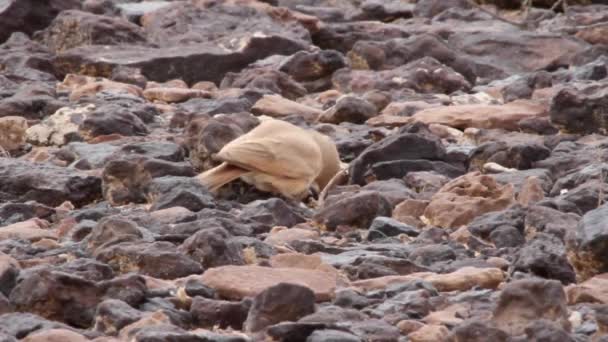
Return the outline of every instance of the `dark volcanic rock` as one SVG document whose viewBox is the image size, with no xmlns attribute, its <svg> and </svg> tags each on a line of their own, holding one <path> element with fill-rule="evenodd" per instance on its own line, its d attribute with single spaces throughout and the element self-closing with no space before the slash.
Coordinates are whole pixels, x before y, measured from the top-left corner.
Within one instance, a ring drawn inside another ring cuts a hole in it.
<svg viewBox="0 0 608 342">
<path fill-rule="evenodd" d="M 96 256 L 97 259 L 106 263 L 111 266 L 117 272 L 123 274 L 135 271 L 145 275 L 163 279 L 173 279 L 186 276 L 192 274 L 199 274 L 203 272 L 203 268 L 200 264 L 189 257 L 179 252 L 175 246 L 168 242 L 156 242 L 152 243 L 142 242 L 123 242 L 100 250 Z"/>
<path fill-rule="evenodd" d="M 368 239 L 370 241 L 387 237 L 396 236 L 401 234 L 405 234 L 409 236 L 416 236 L 421 232 L 416 228 L 400 222 L 394 219 L 387 217 L 376 217 L 372 222 L 369 228 Z"/>
<path fill-rule="evenodd" d="M 81 1 L 77 0 L 6 0 L 0 8 L 0 43 L 6 41 L 12 32 L 23 32 L 30 35 L 37 31 L 45 28 L 61 11 L 70 9 L 79 8 L 81 5 Z"/>
<path fill-rule="evenodd" d="M 581 89 L 565 88 L 561 90 L 552 98 L 550 112 L 551 122 L 555 125 L 562 128 L 571 133 L 581 133 L 585 134 L 598 132 L 599 133 L 606 133 L 608 128 L 607 118 L 605 114 L 608 107 L 608 88 L 603 84 L 594 84 Z"/>
<path fill-rule="evenodd" d="M 190 310 L 197 325 L 201 327 L 210 328 L 217 326 L 224 329 L 228 327 L 239 330 L 243 328 L 243 324 L 247 318 L 248 312 L 251 306 L 251 301 L 247 299 L 240 302 L 235 302 L 220 300 L 209 299 L 201 297 L 194 297 L 191 305 Z"/>
<path fill-rule="evenodd" d="M 28 162 L 21 160 L 0 158 L 0 198 L 4 197 L 4 200 L 16 200 L 22 202 L 33 200 L 49 206 L 59 206 L 63 201 L 68 201 L 77 206 L 82 206 L 101 198 L 101 180 L 97 177 L 78 171 L 47 164 Z"/>
<path fill-rule="evenodd" d="M 158 210 L 178 206 L 184 207 L 194 212 L 207 208 L 215 208 L 215 203 L 214 198 L 209 192 L 199 181 L 194 178 L 188 177 L 180 177 L 168 176 L 153 179 L 145 188 L 147 201 L 153 204 L 151 210 Z"/>
<path fill-rule="evenodd" d="M 606 218 L 608 214 L 608 205 L 604 204 L 598 208 L 585 214 L 580 221 L 576 229 L 575 233 L 568 242 L 568 250 L 572 263 L 583 281 L 597 274 L 608 271 L 608 267 L 606 253 L 608 250 L 606 246 L 608 242 L 608 227 L 606 224 Z"/>
<path fill-rule="evenodd" d="M 100 303 L 97 307 L 95 318 L 94 330 L 107 334 L 112 335 L 119 331 L 125 326 L 130 324 L 142 318 L 143 314 L 139 311 L 133 308 L 121 300 L 109 299 Z"/>
<path fill-rule="evenodd" d="M 62 329 L 75 330 L 75 329 L 66 324 L 55 321 L 48 320 L 35 314 L 23 312 L 17 313 L 9 313 L 0 315 L 0 331 L 10 336 L 21 339 L 34 332 L 52 329 Z"/>
<path fill-rule="evenodd" d="M 79 327 L 85 328 L 90 326 L 94 317 L 95 309 L 103 294 L 102 290 L 95 283 L 73 275 L 42 268 L 29 271 L 22 275 L 10 295 L 10 301 L 16 310 L 34 313 L 49 319 L 60 321 Z"/>
<path fill-rule="evenodd" d="M 455 71 L 448 66 L 442 64 L 432 57 L 424 57 L 393 69 L 377 71 L 369 70 L 352 70 L 344 68 L 335 72 L 333 76 L 333 82 L 338 90 L 345 92 L 353 92 L 359 94 L 374 90 L 379 90 L 398 93 L 408 89 L 427 94 L 434 93 L 450 94 L 459 91 L 468 91 L 472 86 L 463 75 Z"/>
<path fill-rule="evenodd" d="M 571 328 L 567 311 L 565 294 L 561 284 L 557 281 L 553 280 L 520 280 L 509 283 L 501 293 L 496 307 L 493 314 L 493 319 L 498 328 L 512 335 L 518 335 L 523 334 L 526 327 L 531 321 L 538 319 L 546 319 L 554 321 L 567 329 Z"/>
<path fill-rule="evenodd" d="M 283 72 L 266 68 L 250 68 L 238 73 L 228 72 L 220 84 L 221 89 L 232 88 L 243 88 L 267 91 L 271 93 L 278 94 L 288 99 L 295 100 L 307 94 L 306 89 L 287 74 Z"/>
<path fill-rule="evenodd" d="M 255 297 L 243 329 L 252 332 L 257 332 L 271 325 L 285 321 L 296 321 L 302 317 L 314 312 L 315 308 L 315 295 L 313 291 L 307 287 L 294 284 L 284 283 L 280 283 L 276 285 L 268 288 Z"/>
<path fill-rule="evenodd" d="M 513 266 L 513 271 L 527 272 L 543 278 L 559 280 L 565 285 L 576 282 L 576 275 L 573 268 L 570 264 L 566 255 L 565 247 L 560 239 L 554 236 L 540 233 L 517 253 Z"/>
<path fill-rule="evenodd" d="M 369 102 L 363 99 L 353 96 L 345 96 L 338 99 L 335 105 L 322 114 L 319 119 L 320 122 L 338 124 L 342 122 L 349 122 L 357 124 L 362 124 L 367 120 L 377 115 L 378 113 L 377 108 Z"/>
<path fill-rule="evenodd" d="M 74 47 L 90 45 L 101 45 L 142 44 L 146 42 L 146 38 L 143 31 L 140 27 L 125 20 L 125 19 L 93 14 L 76 10 L 62 11 L 46 29 L 39 34 L 37 38 L 48 46 L 50 50 L 56 53 L 64 51 Z"/>
<path fill-rule="evenodd" d="M 445 149 L 441 143 L 437 138 L 414 133 L 399 133 L 388 137 L 372 145 L 366 149 L 351 163 L 350 170 L 350 182 L 362 185 L 366 184 L 364 176 L 371 166 L 381 162 L 400 160 L 441 160 L 445 158 Z"/>
<path fill-rule="evenodd" d="M 245 263 L 242 250 L 239 245 L 229 240 L 230 234 L 224 228 L 210 228 L 199 231 L 184 241 L 179 250 L 200 263 L 206 268 L 216 267 L 226 265 L 244 265 Z"/>
<path fill-rule="evenodd" d="M 329 197 L 326 201 L 324 206 L 320 211 L 315 214 L 314 219 L 325 226 L 329 229 L 334 230 L 340 225 L 348 225 L 363 228 L 368 228 L 372 221 L 379 216 L 391 216 L 392 212 L 392 205 L 379 192 L 373 191 L 363 191 L 349 195 L 341 199 L 334 201 Z"/>
<path fill-rule="evenodd" d="M 71 49 L 57 56 L 55 64 L 63 74 L 86 69 L 91 74 L 109 77 L 113 69 L 119 66 L 131 66 L 140 68 L 143 75 L 150 80 L 162 82 L 179 78 L 191 84 L 201 81 L 211 81 L 219 84 L 226 73 L 238 71 L 254 61 L 276 54 L 288 55 L 304 49 L 311 43 L 308 31 L 288 13 L 282 16 L 279 9 L 256 9 L 248 6 L 221 4 L 206 7 L 203 3 L 178 2 L 170 6 L 147 16 L 144 27 L 151 41 L 160 44 L 163 48 L 126 46 L 102 50 L 95 46 Z M 200 68 L 199 65 L 213 65 L 213 68 Z"/>
<path fill-rule="evenodd" d="M 431 34 L 420 34 L 407 39 L 393 39 L 380 42 L 373 40 L 357 42 L 348 54 L 351 60 L 356 58 L 365 60 L 369 68 L 382 70 L 395 68 L 426 56 L 432 57 L 441 63 L 445 64 L 466 77 L 471 84 L 475 84 L 475 80 L 476 76 L 474 72 L 475 68 L 474 62 L 461 54 L 457 52 L 439 37 Z"/>
<path fill-rule="evenodd" d="M 117 134 L 128 136 L 137 136 L 146 135 L 150 132 L 146 125 L 133 109 L 123 107 L 125 106 L 114 104 L 107 104 L 97 108 L 91 113 L 86 116 L 86 118 L 79 127 L 80 132 L 86 137 L 94 137 L 102 135 Z"/>
<path fill-rule="evenodd" d="M 30 120 L 41 119 L 52 114 L 58 109 L 67 105 L 67 103 L 56 99 L 56 95 L 55 90 L 45 85 L 37 84 L 30 85 L 27 84 L 17 89 L 12 96 L 0 101 L 0 117 L 11 116 L 22 116 Z"/>
<path fill-rule="evenodd" d="M 499 79 L 518 73 L 542 70 L 552 70 L 561 66 L 573 65 L 576 56 L 584 51 L 590 46 L 584 42 L 570 37 L 556 34 L 540 33 L 516 30 L 497 31 L 486 32 L 482 31 L 476 32 L 457 32 L 449 37 L 448 44 L 458 51 L 462 52 L 470 58 L 474 58 L 477 64 L 476 71 L 477 76 L 484 78 Z"/>
</svg>

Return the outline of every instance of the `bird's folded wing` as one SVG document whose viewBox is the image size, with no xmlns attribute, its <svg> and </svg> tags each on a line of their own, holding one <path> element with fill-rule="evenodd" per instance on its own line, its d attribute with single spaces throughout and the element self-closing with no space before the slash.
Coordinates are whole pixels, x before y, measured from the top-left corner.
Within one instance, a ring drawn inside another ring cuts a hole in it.
<svg viewBox="0 0 608 342">
<path fill-rule="evenodd" d="M 321 157 L 318 145 L 310 139 L 294 137 L 281 139 L 275 138 L 259 138 L 247 140 L 242 140 L 237 143 L 229 143 L 218 153 L 217 157 L 221 160 L 246 169 L 262 172 L 280 177 L 295 178 L 314 178 L 320 172 L 321 166 Z"/>
</svg>

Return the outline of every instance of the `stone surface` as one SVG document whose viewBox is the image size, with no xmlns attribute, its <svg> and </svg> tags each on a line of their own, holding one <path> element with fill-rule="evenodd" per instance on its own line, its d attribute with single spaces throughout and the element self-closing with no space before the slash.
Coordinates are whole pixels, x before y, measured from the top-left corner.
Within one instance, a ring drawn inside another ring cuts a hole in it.
<svg viewBox="0 0 608 342">
<path fill-rule="evenodd" d="M 494 310 L 493 319 L 498 328 L 512 335 L 519 335 L 523 333 L 527 325 L 533 320 L 544 318 L 555 322 L 568 330 L 570 327 L 570 323 L 567 319 L 566 298 L 563 288 L 559 282 L 552 280 L 519 280 L 509 284 L 502 290 L 497 306 Z"/>
<path fill-rule="evenodd" d="M 476 173 L 469 173 L 446 184 L 432 197 L 424 212 L 424 216 L 428 218 L 432 223 L 441 227 L 450 228 L 457 228 L 470 222 L 477 217 L 483 214 L 494 211 L 498 211 L 507 207 L 514 202 L 512 185 L 498 185 L 492 176 L 483 175 Z"/>
<path fill-rule="evenodd" d="M 315 295 L 313 291 L 306 287 L 298 285 L 286 283 L 279 283 L 259 293 L 254 299 L 245 324 L 245 330 L 252 332 L 260 331 L 268 326 L 285 321 L 296 321 L 300 318 L 312 313 L 315 311 Z"/>
<path fill-rule="evenodd" d="M 203 274 L 201 279 L 203 283 L 214 289 L 223 296 L 229 298 L 238 299 L 248 296 L 253 296 L 257 295 L 269 287 L 282 283 L 291 283 L 308 287 L 314 292 L 317 301 L 325 301 L 333 298 L 336 285 L 336 278 L 333 274 L 321 271 L 296 268 L 273 268 L 254 266 L 223 266 L 210 269 Z"/>
<path fill-rule="evenodd" d="M 98 177 L 74 170 L 67 169 L 49 164 L 28 162 L 23 160 L 5 159 L 0 160 L 0 194 L 6 195 L 6 200 L 18 200 L 22 201 L 35 200 L 40 203 L 55 207 L 68 200 L 78 207 L 101 197 L 101 182 Z M 53 177 L 47 177 L 50 173 Z"/>
<path fill-rule="evenodd" d="M 0 131 L 2 134 L 0 140 L 0 146 L 4 151 L 9 152 L 19 149 L 26 141 L 26 130 L 28 129 L 28 125 L 26 119 L 22 117 L 14 116 L 0 117 Z"/>
<path fill-rule="evenodd" d="M 520 121 L 525 119 L 540 118 L 548 115 L 546 106 L 530 101 L 521 100 L 502 105 L 460 105 L 426 109 L 416 113 L 412 117 L 414 120 L 426 123 L 437 123 L 460 129 L 471 127 L 493 129 L 518 130 Z"/>
</svg>

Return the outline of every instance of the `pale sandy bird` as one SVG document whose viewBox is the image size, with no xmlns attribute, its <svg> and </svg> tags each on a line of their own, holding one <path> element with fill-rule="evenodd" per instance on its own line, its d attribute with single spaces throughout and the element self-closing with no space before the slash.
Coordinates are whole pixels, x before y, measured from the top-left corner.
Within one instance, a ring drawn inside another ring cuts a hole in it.
<svg viewBox="0 0 608 342">
<path fill-rule="evenodd" d="M 196 177 L 211 191 L 215 192 L 224 185 L 238 178 L 254 186 L 259 190 L 282 195 L 292 200 L 301 200 L 308 195 L 311 190 L 319 193 L 340 170 L 340 162 L 338 152 L 334 143 L 330 138 L 313 130 L 307 130 L 281 120 L 269 119 L 263 121 L 249 132 L 228 143 L 217 153 L 216 158 L 223 162 L 218 166 L 202 173 Z"/>
</svg>

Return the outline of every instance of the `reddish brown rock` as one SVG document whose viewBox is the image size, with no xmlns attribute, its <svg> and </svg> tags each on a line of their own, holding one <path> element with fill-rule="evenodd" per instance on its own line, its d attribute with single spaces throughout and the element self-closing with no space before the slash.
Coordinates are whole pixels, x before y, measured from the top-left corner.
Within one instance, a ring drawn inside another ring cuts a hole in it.
<svg viewBox="0 0 608 342">
<path fill-rule="evenodd" d="M 0 153 L 4 152 L 8 152 L 16 150 L 24 144 L 26 139 L 26 131 L 28 127 L 27 121 L 25 118 L 17 116 L 7 116 L 5 117 L 0 117 Z"/>
<path fill-rule="evenodd" d="M 280 118 L 292 115 L 297 115 L 310 122 L 314 122 L 321 115 L 322 111 L 316 108 L 305 105 L 285 98 L 280 95 L 275 94 L 271 95 L 265 95 L 255 103 L 251 110 L 255 115 L 266 115 L 275 118 Z"/>
<path fill-rule="evenodd" d="M 38 219 L 31 219 L 31 220 L 20 222 L 0 228 L 0 240 L 15 239 L 20 239 L 34 241 L 47 238 L 57 239 L 58 235 L 56 231 L 47 229 L 48 223 L 45 221 Z"/>
<path fill-rule="evenodd" d="M 30 334 L 25 338 L 21 341 L 28 342 L 86 342 L 91 340 L 82 335 L 73 331 L 65 329 L 49 329 L 47 330 L 43 330 Z"/>
<path fill-rule="evenodd" d="M 193 98 L 211 98 L 212 94 L 204 90 L 192 89 L 175 88 L 161 87 L 156 88 L 148 88 L 143 91 L 143 95 L 147 100 L 152 101 L 160 101 L 164 102 L 171 103 L 183 102 Z"/>
<path fill-rule="evenodd" d="M 486 268 L 464 267 L 454 272 L 443 274 L 438 274 L 430 272 L 422 272 L 401 276 L 387 276 L 378 278 L 374 278 L 352 282 L 352 286 L 367 290 L 382 289 L 392 284 L 420 279 L 430 282 L 440 291 L 462 291 L 476 287 L 495 289 L 505 279 L 502 270 L 495 268 Z"/>
<path fill-rule="evenodd" d="M 425 325 L 419 329 L 407 335 L 410 341 L 415 342 L 433 342 L 442 340 L 449 334 L 449 330 L 445 326 L 441 325 L 436 325 L 432 324 L 430 325 Z"/>
<path fill-rule="evenodd" d="M 202 275 L 201 280 L 204 284 L 214 289 L 224 297 L 234 299 L 241 299 L 247 296 L 254 296 L 260 293 L 267 288 L 283 282 L 297 284 L 308 287 L 314 291 L 317 301 L 326 301 L 332 299 L 337 285 L 336 276 L 328 272 L 298 268 L 274 268 L 255 266 L 224 266 L 213 268 L 208 270 Z"/>
<path fill-rule="evenodd" d="M 503 129 L 515 131 L 519 131 L 519 120 L 542 117 L 548 116 L 548 108 L 539 103 L 528 100 L 518 100 L 502 105 L 490 105 L 484 104 L 462 105 L 447 106 L 425 109 L 413 115 L 412 119 L 416 121 L 420 121 L 428 124 L 437 123 L 456 128 L 463 129 L 471 127 L 493 129 Z"/>
<path fill-rule="evenodd" d="M 475 218 L 486 213 L 503 209 L 514 203 L 514 193 L 513 186 L 509 184 L 503 185 L 499 185 L 493 177 L 487 175 L 483 175 L 478 172 L 473 172 L 457 178 L 444 185 L 431 199 L 429 204 L 424 211 L 424 216 L 434 225 L 446 228 L 457 228 L 470 222 Z"/>
<path fill-rule="evenodd" d="M 604 273 L 595 276 L 579 284 L 573 285 L 566 288 L 566 292 L 568 300 L 568 304 L 573 305 L 579 303 L 595 303 L 608 304 L 608 273 Z"/>
</svg>

